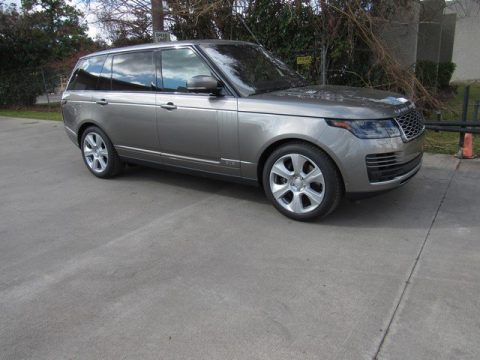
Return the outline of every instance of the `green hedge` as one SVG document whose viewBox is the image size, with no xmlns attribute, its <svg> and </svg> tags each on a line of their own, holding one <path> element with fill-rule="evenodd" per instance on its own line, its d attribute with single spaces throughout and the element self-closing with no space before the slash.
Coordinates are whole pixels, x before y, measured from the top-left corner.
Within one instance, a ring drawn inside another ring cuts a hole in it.
<svg viewBox="0 0 480 360">
<path fill-rule="evenodd" d="M 438 63 L 431 61 L 418 61 L 416 64 L 416 75 L 419 80 L 425 87 L 430 88 L 439 88 L 439 89 L 448 87 L 454 71 L 456 67 L 456 64 L 452 62 L 448 62 Z"/>
<path fill-rule="evenodd" d="M 4 72 L 0 74 L 0 105 L 21 105 L 26 106 L 35 104 L 37 96 L 43 93 L 44 91 L 43 83 L 38 81 L 38 77 L 42 75 L 37 72 L 12 72 L 8 73 Z"/>
<path fill-rule="evenodd" d="M 456 67 L 456 64 L 452 62 L 446 62 L 442 63 L 438 63 L 438 84 L 439 88 L 444 88 L 448 87 L 452 77 L 454 71 Z"/>
</svg>

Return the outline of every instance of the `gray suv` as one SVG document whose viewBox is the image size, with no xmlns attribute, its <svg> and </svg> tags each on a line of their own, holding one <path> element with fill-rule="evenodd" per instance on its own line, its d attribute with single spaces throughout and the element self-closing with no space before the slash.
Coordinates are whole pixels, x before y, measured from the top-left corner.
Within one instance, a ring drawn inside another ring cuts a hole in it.
<svg viewBox="0 0 480 360">
<path fill-rule="evenodd" d="M 149 44 L 102 51 L 81 58 L 75 68 L 62 98 L 63 117 L 67 134 L 80 149 L 87 168 L 97 177 L 108 178 L 117 175 L 127 162 L 171 168 L 260 184 L 275 207 L 286 216 L 298 220 L 308 220 L 329 214 L 335 209 L 344 194 L 380 192 L 400 186 L 417 173 L 421 166 L 424 126 L 422 117 L 412 102 L 397 94 L 361 88 L 330 86 L 307 86 L 304 79 L 260 46 L 245 42 L 213 40 Z"/>
</svg>

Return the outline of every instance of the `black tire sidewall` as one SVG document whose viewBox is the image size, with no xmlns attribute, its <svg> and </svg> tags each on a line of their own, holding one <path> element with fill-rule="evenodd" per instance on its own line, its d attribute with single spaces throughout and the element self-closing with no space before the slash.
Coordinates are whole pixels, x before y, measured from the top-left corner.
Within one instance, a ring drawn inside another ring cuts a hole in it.
<svg viewBox="0 0 480 360">
<path fill-rule="evenodd" d="M 329 156 L 324 152 L 313 145 L 301 143 L 292 143 L 283 146 L 274 151 L 268 158 L 265 164 L 262 177 L 263 185 L 267 197 L 273 204 L 279 212 L 292 219 L 302 221 L 311 221 L 327 215 L 333 211 L 342 196 L 342 187 L 340 177 L 338 171 Z M 324 198 L 322 203 L 315 209 L 309 212 L 302 214 L 295 214 L 282 207 L 273 196 L 270 186 L 270 172 L 272 167 L 278 159 L 287 154 L 300 154 L 305 156 L 312 160 L 319 167 L 323 174 L 325 183 L 324 188 Z"/>
<path fill-rule="evenodd" d="M 106 134 L 99 128 L 95 126 L 91 126 L 86 129 L 83 133 L 81 139 L 81 147 L 82 157 L 85 164 L 90 172 L 94 175 L 100 178 L 108 178 L 114 176 L 117 172 L 116 168 L 116 164 L 118 160 L 118 156 L 110 140 Z M 86 160 L 84 154 L 84 142 L 87 135 L 93 132 L 99 134 L 102 138 L 106 146 L 108 153 L 108 159 L 107 166 L 104 171 L 100 172 L 96 172 L 91 169 Z"/>
</svg>

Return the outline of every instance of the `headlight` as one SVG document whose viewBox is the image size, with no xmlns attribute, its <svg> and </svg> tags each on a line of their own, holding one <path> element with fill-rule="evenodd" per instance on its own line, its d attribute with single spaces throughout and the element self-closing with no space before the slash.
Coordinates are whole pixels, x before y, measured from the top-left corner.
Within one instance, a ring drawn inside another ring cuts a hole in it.
<svg viewBox="0 0 480 360">
<path fill-rule="evenodd" d="M 396 137 L 401 136 L 400 130 L 394 120 L 334 120 L 330 119 L 326 121 L 329 126 L 343 128 L 349 131 L 359 138 L 366 139 L 375 139 Z"/>
</svg>

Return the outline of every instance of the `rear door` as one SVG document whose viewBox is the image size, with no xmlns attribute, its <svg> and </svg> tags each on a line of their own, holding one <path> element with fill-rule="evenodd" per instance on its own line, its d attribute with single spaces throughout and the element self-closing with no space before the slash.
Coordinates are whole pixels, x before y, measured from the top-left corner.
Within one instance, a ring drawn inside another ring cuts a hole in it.
<svg viewBox="0 0 480 360">
<path fill-rule="evenodd" d="M 174 165 L 227 174 L 238 175 L 240 166 L 238 151 L 237 99 L 227 91 L 221 96 L 212 96 L 208 94 L 188 92 L 186 85 L 188 80 L 194 76 L 203 75 L 217 76 L 200 54 L 190 47 L 164 48 L 157 53 L 157 62 L 160 76 L 162 81 L 158 83 L 161 88 L 157 94 L 157 128 L 160 148 L 166 163 Z"/>
<path fill-rule="evenodd" d="M 138 158 L 143 158 L 142 154 L 158 150 L 158 139 L 156 135 L 156 108 L 155 104 L 156 76 L 153 51 L 137 51 L 133 52 L 118 53 L 107 56 L 93 99 L 95 107 L 93 114 L 107 133 L 116 147 L 120 155 Z"/>
</svg>

